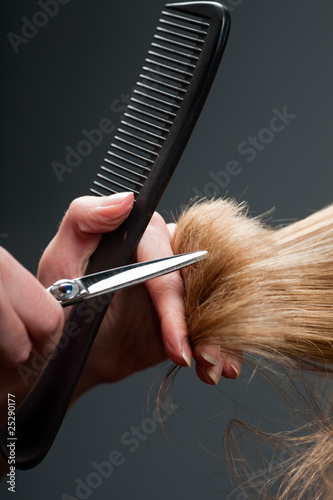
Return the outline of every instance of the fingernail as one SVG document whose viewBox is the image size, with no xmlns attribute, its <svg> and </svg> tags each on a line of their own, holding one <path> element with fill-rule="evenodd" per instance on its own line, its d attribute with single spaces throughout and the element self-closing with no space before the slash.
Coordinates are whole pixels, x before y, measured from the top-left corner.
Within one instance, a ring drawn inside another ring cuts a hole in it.
<svg viewBox="0 0 333 500">
<path fill-rule="evenodd" d="M 186 353 L 183 347 L 182 350 L 182 356 L 186 363 L 189 368 L 191 367 L 191 358 L 189 358 L 189 357 Z"/>
<path fill-rule="evenodd" d="M 191 367 L 192 357 L 192 351 L 191 349 L 190 344 L 187 338 L 185 338 L 183 342 L 182 349 L 182 357 L 186 363 L 189 368 Z"/>
<path fill-rule="evenodd" d="M 202 357 L 203 358 L 208 362 L 211 364 L 215 366 L 218 364 L 219 360 L 211 356 L 202 350 L 200 350 L 200 353 Z"/>
<path fill-rule="evenodd" d="M 219 381 L 218 377 L 216 375 L 212 370 L 208 369 L 207 368 L 206 372 L 209 378 L 213 381 L 214 385 L 217 385 Z"/>
<path fill-rule="evenodd" d="M 112 205 L 116 205 L 121 203 L 126 199 L 134 196 L 132 192 L 122 192 L 120 193 L 115 194 L 108 196 L 104 196 L 100 198 L 99 199 L 99 207 L 102 207 Z"/>
<path fill-rule="evenodd" d="M 230 362 L 229 363 L 230 366 L 234 372 L 236 376 L 236 379 L 239 375 L 239 371 L 235 366 L 235 365 Z"/>
</svg>

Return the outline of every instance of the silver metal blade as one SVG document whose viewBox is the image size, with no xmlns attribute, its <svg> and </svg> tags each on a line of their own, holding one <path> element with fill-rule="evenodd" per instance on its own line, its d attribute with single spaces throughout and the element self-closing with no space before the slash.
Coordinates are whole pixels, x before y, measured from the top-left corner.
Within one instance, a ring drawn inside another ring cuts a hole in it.
<svg viewBox="0 0 333 500">
<path fill-rule="evenodd" d="M 58 301 L 63 307 L 71 305 L 96 296 L 108 293 L 112 293 L 124 288 L 138 284 L 148 280 L 177 270 L 206 258 L 208 251 L 198 251 L 165 258 L 125 266 L 85 276 L 72 280 L 59 280 L 47 289 Z"/>
<path fill-rule="evenodd" d="M 135 264 L 112 270 L 112 275 L 107 274 L 105 277 L 99 276 L 99 281 L 94 283 L 89 283 L 89 277 L 81 277 L 81 281 L 91 297 L 103 293 L 114 292 L 123 288 L 135 285 L 145 281 L 180 269 L 203 259 L 207 256 L 207 251 L 199 251 L 186 254 L 179 255 L 157 260 Z"/>
</svg>

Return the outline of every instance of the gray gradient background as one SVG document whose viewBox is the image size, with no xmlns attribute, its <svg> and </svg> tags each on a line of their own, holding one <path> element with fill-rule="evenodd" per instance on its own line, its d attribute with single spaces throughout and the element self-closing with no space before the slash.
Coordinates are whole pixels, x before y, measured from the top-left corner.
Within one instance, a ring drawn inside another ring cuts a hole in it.
<svg viewBox="0 0 333 500">
<path fill-rule="evenodd" d="M 248 201 L 252 212 L 258 214 L 275 207 L 274 220 L 301 218 L 331 202 L 332 117 L 333 113 L 332 29 L 333 3 L 322 0 L 242 0 L 228 3 L 238 5 L 232 12 L 232 29 L 226 52 L 206 105 L 175 174 L 159 206 L 159 211 L 166 215 L 191 197 L 196 189 L 204 193 L 212 179 L 208 173 L 224 171 L 228 160 L 238 160 L 242 170 L 224 189 L 218 187 L 217 194 Z M 20 35 L 23 15 L 30 19 L 40 8 L 36 1 L 7 0 L 1 3 L 2 56 L 1 97 L 2 139 L 1 143 L 0 222 L 1 243 L 21 262 L 34 273 L 43 249 L 54 234 L 66 208 L 74 197 L 87 193 L 111 138 L 110 134 L 72 173 L 66 174 L 60 184 L 51 167 L 52 160 L 64 161 L 66 145 L 74 147 L 83 138 L 81 130 L 96 128 L 101 118 L 109 117 L 118 126 L 121 114 L 110 110 L 111 102 L 132 90 L 164 2 L 159 0 L 87 1 L 70 0 L 44 28 L 15 54 L 6 36 L 11 31 Z M 258 380 L 246 385 L 246 371 L 237 382 L 221 381 L 218 388 L 207 387 L 196 379 L 194 370 L 183 370 L 176 381 L 175 399 L 180 409 L 166 421 L 178 444 L 170 444 L 159 427 L 133 454 L 120 441 L 120 436 L 148 416 L 146 404 L 148 391 L 155 377 L 161 374 L 160 366 L 111 386 L 98 388 L 82 399 L 67 416 L 56 441 L 44 462 L 34 470 L 17 474 L 17 493 L 9 495 L 4 481 L 0 486 L 0 498 L 57 500 L 65 493 L 75 496 L 75 478 L 85 479 L 93 470 L 91 463 L 105 460 L 113 449 L 121 451 L 126 461 L 89 496 L 93 499 L 225 499 L 233 489 L 225 466 L 222 437 L 226 423 L 238 410 L 244 418 L 253 418 L 234 404 L 233 400 L 258 414 L 281 416 L 274 394 L 267 394 Z M 237 151 L 239 144 L 268 125 L 274 108 L 281 110 L 284 106 L 297 117 L 250 162 Z M 231 500 L 245 498 L 233 492 Z M 153 396 L 148 408 L 154 409 Z"/>
</svg>

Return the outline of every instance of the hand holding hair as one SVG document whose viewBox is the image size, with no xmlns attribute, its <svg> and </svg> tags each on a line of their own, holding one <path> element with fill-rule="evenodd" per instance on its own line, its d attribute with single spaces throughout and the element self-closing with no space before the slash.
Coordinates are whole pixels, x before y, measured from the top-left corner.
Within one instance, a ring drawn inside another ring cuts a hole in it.
<svg viewBox="0 0 333 500">
<path fill-rule="evenodd" d="M 219 346 L 204 346 L 200 355 L 193 353 L 187 337 L 187 330 L 184 313 L 183 286 L 179 273 L 173 273 L 148 281 L 144 285 L 117 292 L 103 321 L 82 375 L 76 395 L 82 394 L 87 389 L 101 383 L 115 382 L 140 370 L 145 369 L 169 358 L 180 366 L 188 366 L 191 362 L 193 354 L 203 371 L 211 369 L 215 380 L 207 376 L 205 380 L 209 383 L 217 382 L 223 370 Z M 112 230 L 126 217 L 132 207 L 134 196 L 130 193 L 100 198 L 92 197 L 82 197 L 73 202 L 64 218 L 57 234 L 45 251 L 40 263 L 38 277 L 46 288 L 61 276 L 72 277 L 82 275 L 89 258 L 99 243 L 102 233 Z M 167 226 L 162 217 L 155 213 L 138 247 L 136 257 L 139 262 L 172 255 L 170 243 L 173 226 Z M 240 361 L 234 360 L 235 365 L 240 372 Z M 218 359 L 211 362 L 213 356 Z M 202 358 L 203 353 L 208 359 Z"/>
<path fill-rule="evenodd" d="M 258 218 L 249 218 L 246 205 L 222 199 L 194 204 L 180 216 L 172 245 L 175 254 L 203 249 L 208 250 L 208 257 L 193 267 L 181 269 L 185 290 L 185 308 L 190 340 L 194 351 L 207 344 L 218 345 L 223 353 L 244 351 L 258 359 L 266 360 L 269 366 L 279 365 L 296 378 L 302 369 L 328 376 L 333 373 L 333 205 L 311 215 L 305 219 L 275 230 L 271 229 Z M 260 498 L 272 498 L 261 493 L 280 480 L 279 494 L 273 499 L 286 500 L 300 500 L 304 498 L 332 499 L 333 428 L 332 405 L 309 387 L 304 378 L 300 378 L 307 394 L 304 424 L 295 434 L 281 430 L 269 436 L 274 446 L 289 445 L 295 455 L 294 460 L 269 471 L 269 481 L 258 476 L 257 482 L 261 489 Z M 251 471 L 246 465 L 246 459 L 233 453 L 235 435 L 231 434 L 227 442 L 233 471 L 244 480 Z M 242 424 L 241 428 L 250 430 L 266 441 L 269 434 Z M 273 383 L 283 393 L 283 385 L 279 386 L 279 376 L 276 372 Z M 290 401 L 292 396 L 288 392 L 285 399 Z M 305 454 L 303 445 L 308 445 Z"/>
<path fill-rule="evenodd" d="M 208 251 L 208 258 L 194 267 L 181 270 L 185 286 L 185 305 L 190 340 L 194 347 L 208 343 L 219 345 L 224 352 L 232 350 L 249 352 L 275 359 L 277 355 L 288 356 L 308 368 L 333 372 L 333 205 L 300 221 L 280 229 L 274 230 L 265 225 L 259 218 L 249 218 L 245 205 L 237 205 L 234 201 L 217 200 L 197 204 L 188 209 L 179 219 L 173 243 L 174 253 L 181 253 L 203 248 Z"/>
</svg>

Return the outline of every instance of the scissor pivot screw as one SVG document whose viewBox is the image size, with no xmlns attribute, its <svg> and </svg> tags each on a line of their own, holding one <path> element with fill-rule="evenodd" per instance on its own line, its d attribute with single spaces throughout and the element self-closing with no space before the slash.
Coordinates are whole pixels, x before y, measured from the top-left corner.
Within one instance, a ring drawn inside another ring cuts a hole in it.
<svg viewBox="0 0 333 500">
<path fill-rule="evenodd" d="M 66 300 L 71 299 L 75 297 L 79 294 L 80 290 L 80 288 L 78 284 L 74 281 L 70 280 L 61 280 L 57 282 L 51 287 L 50 292 L 59 300 Z"/>
</svg>

